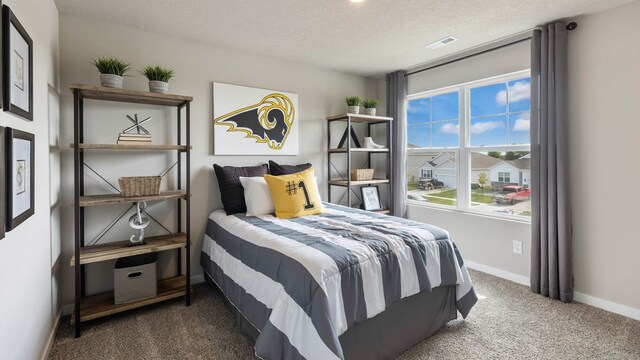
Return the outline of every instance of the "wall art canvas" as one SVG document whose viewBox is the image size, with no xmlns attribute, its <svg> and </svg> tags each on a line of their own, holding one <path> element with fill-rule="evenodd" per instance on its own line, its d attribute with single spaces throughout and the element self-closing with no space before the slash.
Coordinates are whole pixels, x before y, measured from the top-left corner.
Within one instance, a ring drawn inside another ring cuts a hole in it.
<svg viewBox="0 0 640 360">
<path fill-rule="evenodd" d="M 33 120 L 33 47 L 32 40 L 26 31 L 11 11 L 10 7 L 3 5 L 2 30 L 3 34 L 2 55 L 3 74 L 7 77 L 3 83 L 3 107 L 5 111 L 11 112 L 28 120 Z"/>
<path fill-rule="evenodd" d="M 214 151 L 216 155 L 298 155 L 299 114 L 297 94 L 280 91 L 255 88 L 213 82 L 214 135 Z"/>
<path fill-rule="evenodd" d="M 6 209 L 6 230 L 9 231 L 15 228 L 31 216 L 34 212 L 34 182 L 35 178 L 34 173 L 34 157 L 35 135 L 10 128 L 6 128 L 6 146 L 6 200 L 7 204 Z"/>
</svg>

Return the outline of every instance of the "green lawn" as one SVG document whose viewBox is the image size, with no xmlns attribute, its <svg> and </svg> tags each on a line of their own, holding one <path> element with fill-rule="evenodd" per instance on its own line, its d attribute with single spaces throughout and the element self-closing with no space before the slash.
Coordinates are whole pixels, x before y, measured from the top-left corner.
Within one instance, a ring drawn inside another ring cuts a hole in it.
<svg viewBox="0 0 640 360">
<path fill-rule="evenodd" d="M 480 203 L 489 204 L 493 203 L 491 192 L 485 191 L 485 193 L 482 193 L 474 191 L 471 194 L 471 201 Z M 457 192 L 456 188 L 451 190 L 448 190 L 437 193 L 433 193 L 429 195 L 445 198 L 452 199 L 457 199 Z"/>
<path fill-rule="evenodd" d="M 432 197 L 427 195 L 428 196 L 423 196 L 427 202 L 445 205 L 451 206 L 455 206 L 456 204 L 456 200 L 443 199 L 439 198 Z"/>
<path fill-rule="evenodd" d="M 417 190 L 418 189 L 418 185 L 417 181 L 410 181 L 408 182 L 407 183 L 407 190 L 409 191 L 413 190 Z"/>
</svg>

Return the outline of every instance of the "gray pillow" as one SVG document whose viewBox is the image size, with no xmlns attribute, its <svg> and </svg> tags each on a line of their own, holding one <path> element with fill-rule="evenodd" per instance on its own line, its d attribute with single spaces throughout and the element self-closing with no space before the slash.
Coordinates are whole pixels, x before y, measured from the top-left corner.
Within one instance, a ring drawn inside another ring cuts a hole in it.
<svg viewBox="0 0 640 360">
<path fill-rule="evenodd" d="M 312 164 L 308 163 L 296 165 L 280 165 L 275 162 L 270 160 L 269 163 L 269 174 L 276 176 L 287 175 L 292 174 L 306 170 L 312 167 Z"/>
<path fill-rule="evenodd" d="M 267 164 L 263 164 L 258 166 L 243 167 L 225 166 L 224 167 L 214 164 L 214 168 L 218 181 L 222 201 L 224 209 L 228 215 L 246 212 L 246 203 L 244 197 L 244 190 L 239 179 L 241 177 L 260 177 L 267 174 L 268 168 Z"/>
</svg>

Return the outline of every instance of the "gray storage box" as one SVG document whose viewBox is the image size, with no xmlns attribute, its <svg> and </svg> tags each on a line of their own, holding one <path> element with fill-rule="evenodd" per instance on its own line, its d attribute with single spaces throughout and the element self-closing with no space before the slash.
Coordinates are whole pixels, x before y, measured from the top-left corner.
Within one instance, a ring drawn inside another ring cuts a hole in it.
<svg viewBox="0 0 640 360">
<path fill-rule="evenodd" d="M 156 268 L 157 254 L 151 253 L 118 259 L 115 264 L 114 275 L 114 296 L 115 304 L 121 304 L 156 296 L 157 292 L 157 281 Z"/>
</svg>

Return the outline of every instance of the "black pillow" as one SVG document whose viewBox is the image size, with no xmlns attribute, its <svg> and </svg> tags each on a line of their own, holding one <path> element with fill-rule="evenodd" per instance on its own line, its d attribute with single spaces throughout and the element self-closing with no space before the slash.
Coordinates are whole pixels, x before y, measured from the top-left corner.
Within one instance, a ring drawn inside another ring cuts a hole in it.
<svg viewBox="0 0 640 360">
<path fill-rule="evenodd" d="M 221 197 L 222 202 L 227 215 L 246 212 L 246 203 L 244 197 L 244 190 L 239 179 L 241 177 L 259 177 L 267 174 L 268 168 L 266 163 L 258 166 L 245 167 L 221 166 L 214 164 L 215 172 L 218 180 Z"/>
<path fill-rule="evenodd" d="M 287 175 L 292 174 L 306 170 L 312 167 L 312 164 L 308 163 L 296 165 L 280 165 L 275 162 L 270 160 L 269 163 L 269 174 L 276 176 Z"/>
</svg>

